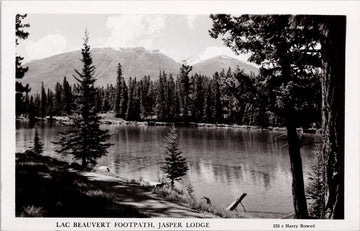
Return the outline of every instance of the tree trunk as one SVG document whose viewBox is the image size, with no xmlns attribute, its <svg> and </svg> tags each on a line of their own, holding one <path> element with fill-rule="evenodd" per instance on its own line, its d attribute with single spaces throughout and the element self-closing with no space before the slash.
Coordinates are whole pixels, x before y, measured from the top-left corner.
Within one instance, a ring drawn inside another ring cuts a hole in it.
<svg viewBox="0 0 360 231">
<path fill-rule="evenodd" d="M 85 168 L 87 165 L 87 163 L 85 155 L 83 155 L 82 158 L 82 168 Z"/>
<path fill-rule="evenodd" d="M 327 213 L 327 217 L 335 219 L 344 219 L 344 132 L 345 78 L 345 48 L 346 26 L 346 20 L 345 16 L 333 17 L 325 19 L 325 34 L 326 38 L 322 43 L 323 66 L 322 87 L 322 117 L 323 139 L 323 152 L 326 162 L 327 206 L 326 204 Z"/>
<path fill-rule="evenodd" d="M 293 197 L 294 213 L 295 213 L 294 218 L 299 219 L 304 219 L 308 218 L 308 213 L 306 199 L 305 195 L 303 174 L 302 163 L 300 152 L 300 142 L 296 130 L 296 121 L 294 120 L 295 116 L 293 110 L 288 111 L 287 128 L 288 141 L 290 161 L 291 166 L 292 180 L 292 193 Z"/>
</svg>

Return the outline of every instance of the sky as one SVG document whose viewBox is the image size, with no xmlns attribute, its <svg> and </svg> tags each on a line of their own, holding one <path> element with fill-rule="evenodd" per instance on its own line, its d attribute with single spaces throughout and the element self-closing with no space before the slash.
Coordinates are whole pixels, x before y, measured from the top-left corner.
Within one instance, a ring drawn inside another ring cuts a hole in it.
<svg viewBox="0 0 360 231">
<path fill-rule="evenodd" d="M 30 23 L 30 28 L 27 29 L 30 34 L 27 40 L 20 40 L 20 44 L 17 48 L 17 53 L 25 57 L 25 62 L 43 58 L 66 52 L 80 49 L 82 46 L 85 28 L 88 30 L 90 39 L 89 41 L 91 48 L 97 48 L 110 47 L 115 49 L 127 47 L 143 47 L 152 50 L 158 49 L 163 53 L 168 56 L 179 62 L 190 57 L 196 57 L 196 59 L 202 60 L 219 55 L 227 55 L 245 61 L 247 60 L 247 55 L 235 55 L 233 51 L 223 45 L 222 39 L 215 39 L 211 38 L 208 32 L 212 24 L 211 20 L 208 15 L 185 15 L 145 14 L 141 15 L 137 14 L 107 15 L 101 14 L 28 14 L 23 23 Z"/>
</svg>

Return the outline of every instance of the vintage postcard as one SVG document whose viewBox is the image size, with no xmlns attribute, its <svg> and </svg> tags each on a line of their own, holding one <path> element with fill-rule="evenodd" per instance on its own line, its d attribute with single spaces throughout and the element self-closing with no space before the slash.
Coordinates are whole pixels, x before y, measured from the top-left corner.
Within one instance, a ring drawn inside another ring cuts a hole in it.
<svg viewBox="0 0 360 231">
<path fill-rule="evenodd" d="M 2 1 L 1 14 L 1 230 L 359 230 L 359 124 L 360 2 L 352 1 L 339 2 L 235 1 L 221 2 L 211 1 Z"/>
</svg>

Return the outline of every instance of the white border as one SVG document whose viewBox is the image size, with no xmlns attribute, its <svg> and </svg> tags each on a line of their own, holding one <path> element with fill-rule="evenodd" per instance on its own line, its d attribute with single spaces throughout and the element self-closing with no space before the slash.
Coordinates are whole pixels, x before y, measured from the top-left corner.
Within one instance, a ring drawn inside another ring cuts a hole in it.
<svg viewBox="0 0 360 231">
<path fill-rule="evenodd" d="M 121 219 L 95 218 L 91 219 L 63 218 L 15 218 L 15 93 L 15 83 L 14 79 L 15 73 L 14 63 L 15 59 L 15 48 L 14 43 L 15 39 L 14 26 L 16 13 L 65 14 L 134 14 L 198 14 L 221 13 L 244 14 L 248 13 L 257 14 L 312 14 L 347 15 L 346 82 L 345 161 L 345 220 L 323 220 L 319 221 L 309 220 L 243 219 L 201 219 L 201 222 L 210 222 L 210 227 L 203 230 L 272 230 L 275 223 L 284 224 L 316 224 L 315 230 L 359 230 L 359 171 L 360 139 L 359 135 L 360 127 L 359 119 L 360 81 L 360 51 L 359 47 L 360 39 L 360 1 L 354 1 L 271 1 L 172 1 L 119 1 L 115 2 L 105 1 L 100 2 L 92 1 L 11 1 L 3 1 L 1 9 L 1 68 L 1 202 L 1 230 L 76 230 L 72 228 L 56 228 L 56 222 L 91 221 L 152 221 L 156 223 L 160 221 L 178 221 L 183 222 L 195 220 L 193 219 Z M 99 230 L 97 229 L 75 229 L 79 230 Z M 100 230 L 115 230 L 113 229 L 98 229 Z"/>
</svg>

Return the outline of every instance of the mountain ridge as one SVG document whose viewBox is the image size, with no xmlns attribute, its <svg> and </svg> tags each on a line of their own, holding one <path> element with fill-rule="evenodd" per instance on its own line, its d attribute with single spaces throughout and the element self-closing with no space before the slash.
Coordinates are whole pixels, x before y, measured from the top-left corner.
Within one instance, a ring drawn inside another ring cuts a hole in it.
<svg viewBox="0 0 360 231">
<path fill-rule="evenodd" d="M 157 50 L 149 50 L 142 47 L 136 47 L 134 48 L 120 48 L 116 49 L 110 48 L 91 48 L 93 63 L 96 67 L 95 74 L 96 82 L 96 86 L 105 86 L 108 84 L 115 84 L 116 80 L 117 66 L 120 61 L 122 67 L 123 75 L 126 80 L 131 77 L 139 79 L 148 74 L 153 81 L 158 78 L 160 71 L 164 71 L 169 74 L 177 75 L 182 64 L 169 57 Z M 75 81 L 73 77 L 75 72 L 74 69 L 81 70 L 82 64 L 80 60 L 81 56 L 80 50 L 76 50 L 40 59 L 31 61 L 23 65 L 29 67 L 29 70 L 21 81 L 29 84 L 32 89 L 31 93 L 40 92 L 41 86 L 41 82 L 44 82 L 45 88 L 54 89 L 56 82 L 62 82 L 64 75 L 72 85 Z M 217 56 L 212 58 L 204 60 L 194 64 L 192 74 L 197 73 L 212 76 L 216 71 L 220 72 L 222 69 L 235 68 L 238 66 L 250 75 L 250 72 L 258 73 L 258 69 L 237 59 L 226 56 Z"/>
</svg>

